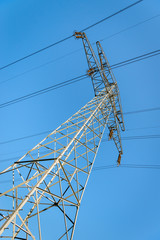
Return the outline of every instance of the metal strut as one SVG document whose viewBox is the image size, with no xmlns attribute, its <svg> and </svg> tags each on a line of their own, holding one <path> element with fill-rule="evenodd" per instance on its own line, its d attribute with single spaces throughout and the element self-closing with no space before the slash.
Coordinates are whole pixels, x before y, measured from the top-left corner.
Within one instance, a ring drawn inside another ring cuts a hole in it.
<svg viewBox="0 0 160 240">
<path fill-rule="evenodd" d="M 97 94 L 101 94 L 105 92 L 107 93 L 111 88 L 113 85 L 114 87 L 114 91 L 112 95 L 110 97 L 110 102 L 112 106 L 112 111 L 108 120 L 107 125 L 108 128 L 110 133 L 112 133 L 112 137 L 108 137 L 113 139 L 118 150 L 119 154 L 123 154 L 122 146 L 121 141 L 119 126 L 120 125 L 122 130 L 125 130 L 124 125 L 124 123 L 122 111 L 118 86 L 115 78 L 110 67 L 107 59 L 101 46 L 100 42 L 96 42 L 99 57 L 100 61 L 100 64 L 98 61 L 96 56 L 86 35 L 84 32 L 75 32 L 75 37 L 82 40 L 87 60 L 88 66 L 89 67 L 88 74 L 91 78 L 93 85 L 95 96 L 97 96 Z"/>
<path fill-rule="evenodd" d="M 87 38 L 85 33 L 76 33 L 75 36 L 83 40 L 86 55 L 89 68 L 88 73 L 92 80 L 95 94 L 95 97 L 70 118 L 29 151 L 21 158 L 6 169 L 0 172 L 0 177 L 7 179 L 13 178 L 13 183 L 12 187 L 4 187 L 0 194 L 0 238 L 15 239 L 43 239 L 43 228 L 47 227 L 47 231 L 50 239 L 65 240 L 73 240 L 74 233 L 79 209 L 86 186 L 100 145 L 106 125 L 110 129 L 109 139 L 113 139 L 118 149 L 119 153 L 117 164 L 120 165 L 122 150 L 119 128 L 119 122 L 117 116 L 122 119 L 116 112 L 118 109 L 116 102 L 119 98 L 115 96 L 117 89 L 117 85 L 114 81 L 111 85 L 104 69 L 104 63 L 99 63 Z M 42 225 L 44 213 L 47 220 L 46 226 Z M 55 221 L 50 222 L 48 216 L 55 216 Z M 37 219 L 37 224 L 34 223 Z"/>
<path fill-rule="evenodd" d="M 113 98 L 112 99 L 114 111 L 114 113 L 117 119 L 122 130 L 123 131 L 125 131 L 124 121 L 123 116 L 121 102 L 120 97 L 119 90 L 116 79 L 113 73 L 106 56 L 101 45 L 99 41 L 96 42 L 99 57 L 101 68 L 102 73 L 104 78 L 105 78 L 109 85 L 110 86 L 115 85 Z"/>
<path fill-rule="evenodd" d="M 94 90 L 95 96 L 99 95 L 100 94 L 104 94 L 104 90 L 107 91 L 107 83 L 108 82 L 104 81 L 101 70 L 101 67 L 96 56 L 88 39 L 85 33 L 83 32 L 84 33 L 79 32 L 75 32 L 75 37 L 79 39 L 82 39 L 83 44 L 87 60 L 88 66 L 89 69 L 88 69 L 87 73 L 91 78 Z"/>
</svg>

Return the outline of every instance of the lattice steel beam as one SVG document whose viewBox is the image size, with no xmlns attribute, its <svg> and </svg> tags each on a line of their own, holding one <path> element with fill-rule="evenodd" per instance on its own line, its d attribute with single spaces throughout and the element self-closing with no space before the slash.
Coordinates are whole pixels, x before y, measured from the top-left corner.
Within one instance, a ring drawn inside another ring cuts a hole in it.
<svg viewBox="0 0 160 240">
<path fill-rule="evenodd" d="M 98 41 L 96 44 L 97 46 L 100 63 L 98 61 L 96 56 L 86 35 L 84 32 L 75 32 L 75 37 L 82 40 L 85 52 L 88 65 L 89 69 L 88 74 L 91 78 L 94 90 L 95 96 L 97 96 L 97 94 L 101 94 L 102 89 L 108 93 L 113 85 L 115 86 L 113 94 L 110 97 L 110 102 L 112 106 L 112 111 L 107 125 L 110 132 L 110 140 L 112 137 L 118 150 L 120 155 L 122 154 L 123 154 L 122 146 L 121 141 L 119 126 L 119 123 L 123 131 L 125 130 L 124 128 L 124 124 L 122 111 L 118 87 L 116 80 L 109 65 L 108 61 L 105 55 L 100 43 Z"/>
<path fill-rule="evenodd" d="M 58 208 L 60 215 L 63 215 L 65 228 L 59 239 L 72 239 L 76 222 L 77 215 L 81 201 L 94 161 L 103 133 L 111 112 L 111 105 L 108 97 L 113 93 L 114 85 L 108 94 L 104 93 L 96 97 L 75 114 L 58 128 L 50 134 L 42 141 L 21 158 L 21 159 L 13 164 L 8 168 L 0 173 L 0 175 L 14 174 L 14 182 L 13 187 L 0 194 L 0 199 L 4 199 L 7 205 L 7 211 L 0 210 L 4 212 L 1 221 L 0 235 L 7 239 L 7 232 L 11 232 L 11 227 L 13 227 L 13 240 L 19 237 L 23 237 L 27 234 L 31 239 L 35 239 L 35 235 L 31 231 L 28 224 L 30 219 L 36 216 L 38 217 L 39 236 L 44 229 L 40 230 L 40 217 L 41 213 L 51 208 Z M 21 178 L 21 182 L 15 185 L 15 179 L 19 177 Z M 68 206 L 71 206 L 72 211 L 68 210 Z M 13 201 L 13 209 L 11 206 Z"/>
<path fill-rule="evenodd" d="M 49 216 L 53 213 L 53 217 L 60 219 L 58 228 L 56 221 L 56 228 L 54 225 L 51 227 L 51 239 L 61 239 L 72 240 L 74 232 L 80 205 L 96 156 L 106 125 L 110 129 L 109 138 L 114 140 L 120 154 L 118 160 L 119 164 L 122 151 L 119 129 L 119 122 L 116 113 L 117 109 L 120 105 L 115 101 L 119 101 L 117 83 L 110 84 L 104 69 L 103 59 L 99 53 L 101 65 L 98 61 L 85 34 L 83 33 L 77 33 L 78 38 L 82 38 L 89 68 L 88 73 L 91 77 L 95 93 L 95 97 L 64 123 L 55 130 L 17 161 L 0 173 L 0 177 L 13 178 L 13 183 L 11 187 L 3 190 L 0 194 L 0 238 L 15 239 L 43 239 L 43 233 L 45 226 L 41 226 L 45 213 L 45 218 Z M 34 223 L 37 218 L 37 224 Z M 108 70 L 110 75 L 111 71 Z"/>
<path fill-rule="evenodd" d="M 97 41 L 96 44 L 98 52 L 101 68 L 102 73 L 104 78 L 108 83 L 109 86 L 112 86 L 114 84 L 117 86 L 114 89 L 115 92 L 114 93 L 112 101 L 114 105 L 113 106 L 114 114 L 116 117 L 121 127 L 122 131 L 126 130 L 125 129 L 123 117 L 121 102 L 120 97 L 119 90 L 116 79 L 111 68 L 106 56 L 101 45 L 99 41 Z"/>
</svg>

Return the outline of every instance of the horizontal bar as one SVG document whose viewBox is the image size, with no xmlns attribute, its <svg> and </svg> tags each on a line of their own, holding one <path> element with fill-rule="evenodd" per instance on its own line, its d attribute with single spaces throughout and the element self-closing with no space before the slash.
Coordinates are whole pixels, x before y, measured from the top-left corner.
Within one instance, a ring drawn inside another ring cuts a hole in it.
<svg viewBox="0 0 160 240">
<path fill-rule="evenodd" d="M 55 160 L 58 158 L 50 158 L 46 159 L 41 159 L 37 160 L 39 159 L 34 160 L 20 161 L 14 162 L 15 164 L 22 163 L 30 163 L 44 161 L 48 161 Z"/>
</svg>

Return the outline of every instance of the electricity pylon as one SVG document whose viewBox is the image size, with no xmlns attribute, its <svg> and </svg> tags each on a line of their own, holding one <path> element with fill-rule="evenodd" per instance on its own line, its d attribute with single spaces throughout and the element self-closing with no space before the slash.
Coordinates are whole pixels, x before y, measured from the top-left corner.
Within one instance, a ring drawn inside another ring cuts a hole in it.
<svg viewBox="0 0 160 240">
<path fill-rule="evenodd" d="M 6 176 L 7 179 L 12 178 L 12 185 L 8 190 L 1 186 L 0 201 L 0 238 L 15 239 L 42 239 L 45 234 L 45 226 L 51 228 L 50 239 L 62 239 L 72 240 L 75 228 L 78 213 L 81 202 L 100 144 L 106 125 L 109 130 L 109 139 L 113 139 L 119 152 L 118 165 L 120 164 L 122 149 L 119 126 L 124 130 L 124 125 L 119 93 L 117 83 L 101 46 L 97 41 L 97 46 L 100 63 L 99 63 L 87 38 L 85 33 L 76 32 L 74 37 L 82 39 L 87 59 L 89 69 L 87 74 L 91 77 L 95 94 L 94 98 L 64 123 L 29 151 L 21 158 L 6 169 L 0 173 L 1 176 Z M 54 215 L 57 222 L 52 221 Z M 43 220 L 44 216 L 46 220 Z"/>
</svg>

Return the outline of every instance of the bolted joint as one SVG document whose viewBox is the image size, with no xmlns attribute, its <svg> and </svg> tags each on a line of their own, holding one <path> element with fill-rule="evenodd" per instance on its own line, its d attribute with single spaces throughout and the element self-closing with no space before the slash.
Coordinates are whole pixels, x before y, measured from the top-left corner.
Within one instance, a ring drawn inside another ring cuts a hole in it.
<svg viewBox="0 0 160 240">
<path fill-rule="evenodd" d="M 92 68 L 90 68 L 87 72 L 88 76 L 90 76 L 96 71 Z"/>
</svg>

